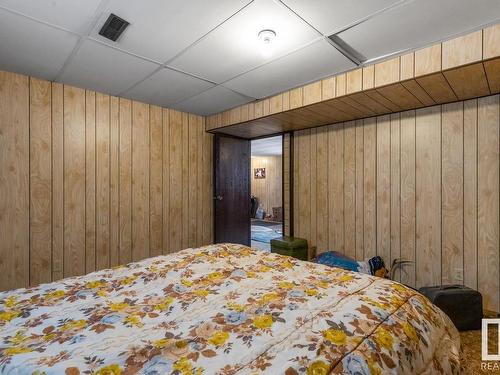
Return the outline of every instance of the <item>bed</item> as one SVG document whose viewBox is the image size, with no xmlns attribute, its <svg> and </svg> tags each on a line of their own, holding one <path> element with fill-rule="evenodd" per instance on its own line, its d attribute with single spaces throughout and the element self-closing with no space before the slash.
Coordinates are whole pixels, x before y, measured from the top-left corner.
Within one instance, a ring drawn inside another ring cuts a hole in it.
<svg viewBox="0 0 500 375">
<path fill-rule="evenodd" d="M 240 245 L 224 244 L 184 250 L 176 253 L 35 287 L 0 293 L 0 373 L 31 374 L 170 374 L 299 374 L 459 374 L 459 336 L 449 319 L 422 296 L 413 290 L 391 281 L 251 249 Z"/>
</svg>

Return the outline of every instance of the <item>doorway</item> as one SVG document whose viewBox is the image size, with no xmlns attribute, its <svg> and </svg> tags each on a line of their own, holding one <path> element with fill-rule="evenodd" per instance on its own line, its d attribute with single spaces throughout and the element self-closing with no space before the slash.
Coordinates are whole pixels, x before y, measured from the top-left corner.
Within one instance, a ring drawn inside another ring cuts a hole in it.
<svg viewBox="0 0 500 375">
<path fill-rule="evenodd" d="M 251 189 L 251 210 L 250 214 L 251 232 L 251 246 L 260 250 L 270 251 L 270 240 L 283 236 L 283 221 L 284 217 L 283 202 L 283 135 L 258 139 L 250 141 L 251 155 L 250 182 Z"/>
<path fill-rule="evenodd" d="M 290 198 L 292 193 L 292 181 L 290 174 L 293 149 L 290 134 L 276 136 L 251 140 L 219 133 L 214 135 L 214 194 L 213 198 L 214 220 L 214 243 L 237 243 L 268 251 L 270 250 L 270 241 L 274 238 L 281 237 L 284 231 L 287 235 L 291 235 L 292 221 L 292 206 Z"/>
</svg>

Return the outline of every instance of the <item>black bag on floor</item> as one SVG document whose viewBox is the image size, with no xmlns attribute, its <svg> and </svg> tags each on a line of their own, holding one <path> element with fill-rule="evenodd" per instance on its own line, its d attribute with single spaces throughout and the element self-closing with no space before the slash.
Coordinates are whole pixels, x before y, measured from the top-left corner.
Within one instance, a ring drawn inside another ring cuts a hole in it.
<svg viewBox="0 0 500 375">
<path fill-rule="evenodd" d="M 477 291 L 461 285 L 444 285 L 440 286 L 423 287 L 418 290 L 448 315 L 459 331 L 472 330 L 480 329 L 483 316 L 482 301 L 482 295 Z"/>
</svg>

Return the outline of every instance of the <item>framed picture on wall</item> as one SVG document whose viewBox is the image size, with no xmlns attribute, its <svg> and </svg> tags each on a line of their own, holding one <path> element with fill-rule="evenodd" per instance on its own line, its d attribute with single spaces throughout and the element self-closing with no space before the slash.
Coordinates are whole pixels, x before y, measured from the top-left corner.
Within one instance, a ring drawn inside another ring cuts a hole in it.
<svg viewBox="0 0 500 375">
<path fill-rule="evenodd" d="M 266 177 L 266 169 L 264 168 L 254 168 L 254 179 L 265 179 Z"/>
</svg>

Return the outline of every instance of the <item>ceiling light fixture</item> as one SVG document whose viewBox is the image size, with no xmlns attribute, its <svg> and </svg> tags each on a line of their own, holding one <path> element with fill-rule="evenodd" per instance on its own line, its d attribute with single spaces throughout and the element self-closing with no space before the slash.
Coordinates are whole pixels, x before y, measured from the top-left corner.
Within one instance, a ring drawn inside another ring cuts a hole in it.
<svg viewBox="0 0 500 375">
<path fill-rule="evenodd" d="M 271 46 L 272 42 L 276 36 L 276 32 L 270 29 L 263 29 L 265 30 L 261 30 L 258 34 L 259 39 L 262 41 L 261 51 L 264 57 L 268 58 L 272 55 L 272 51 Z"/>
<path fill-rule="evenodd" d="M 258 35 L 261 40 L 264 44 L 270 44 L 272 41 L 276 36 L 276 35 L 275 31 L 269 29 L 265 29 L 265 30 L 260 31 Z"/>
</svg>

